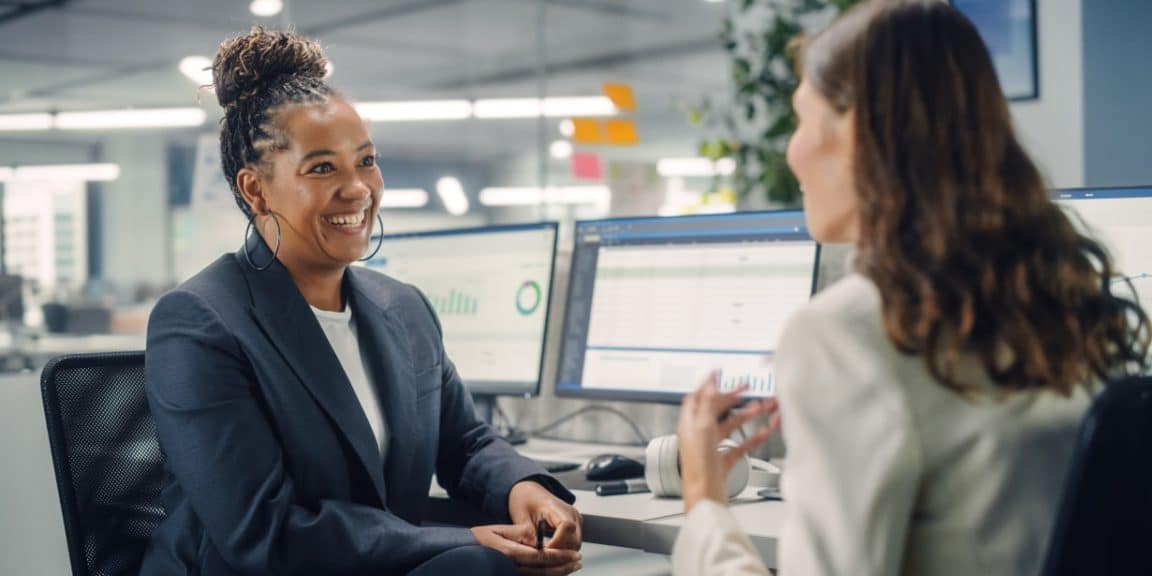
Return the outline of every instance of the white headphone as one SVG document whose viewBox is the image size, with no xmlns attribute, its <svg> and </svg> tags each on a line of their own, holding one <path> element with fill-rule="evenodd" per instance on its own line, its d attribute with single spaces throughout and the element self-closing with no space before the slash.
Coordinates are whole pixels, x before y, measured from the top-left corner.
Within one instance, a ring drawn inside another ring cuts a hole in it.
<svg viewBox="0 0 1152 576">
<path fill-rule="evenodd" d="M 655 496 L 674 497 L 682 496 L 681 476 L 678 453 L 678 438 L 674 435 L 656 437 L 650 441 L 646 449 L 645 479 L 650 490 Z M 748 485 L 750 473 L 750 459 L 745 455 L 733 467 L 726 480 L 726 491 L 728 498 L 733 498 L 741 493 Z M 718 449 L 722 454 L 738 446 L 734 441 L 724 439 Z"/>
</svg>

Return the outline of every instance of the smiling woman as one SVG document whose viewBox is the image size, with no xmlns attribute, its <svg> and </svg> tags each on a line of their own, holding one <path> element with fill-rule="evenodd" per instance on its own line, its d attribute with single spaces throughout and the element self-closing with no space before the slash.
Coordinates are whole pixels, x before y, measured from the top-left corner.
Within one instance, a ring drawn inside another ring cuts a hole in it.
<svg viewBox="0 0 1152 576">
<path fill-rule="evenodd" d="M 296 34 L 257 29 L 222 43 L 212 68 L 216 93 L 225 113 L 220 139 L 223 169 L 236 202 L 257 234 L 247 234 L 242 250 L 221 258 L 158 302 L 150 318 L 146 360 L 148 396 L 169 477 L 163 496 L 167 517 L 154 533 L 142 574 L 327 573 L 421 574 L 567 574 L 580 568 L 581 529 L 572 495 L 534 463 L 520 456 L 475 415 L 473 404 L 443 346 L 439 323 L 425 297 L 417 290 L 366 268 L 349 266 L 368 251 L 383 187 L 373 142 L 355 107 L 324 82 L 326 58 L 317 43 Z M 422 527 L 427 490 L 434 473 L 451 495 L 468 499 L 505 524 L 469 528 Z M 553 534 L 543 552 L 534 547 L 539 525 Z"/>
</svg>

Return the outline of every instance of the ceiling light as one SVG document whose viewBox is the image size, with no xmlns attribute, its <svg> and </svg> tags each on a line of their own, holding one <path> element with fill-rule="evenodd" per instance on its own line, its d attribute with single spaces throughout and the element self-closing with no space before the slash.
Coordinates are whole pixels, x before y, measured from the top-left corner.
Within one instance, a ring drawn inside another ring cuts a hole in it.
<svg viewBox="0 0 1152 576">
<path fill-rule="evenodd" d="M 49 114 L 10 114 L 8 115 L 0 115 L 0 131 L 15 131 L 46 130 L 50 129 L 52 125 L 52 116 Z"/>
<path fill-rule="evenodd" d="M 356 109 L 365 121 L 410 121 L 433 120 L 453 120 L 469 118 L 472 114 L 472 104 L 466 100 L 445 100 L 437 101 L 362 102 L 356 105 Z"/>
<path fill-rule="evenodd" d="M 550 117 L 582 117 L 605 116 L 614 116 L 618 113 L 616 107 L 611 99 L 605 96 L 595 96 L 593 97 L 579 97 L 545 98 L 543 104 L 544 115 Z"/>
<path fill-rule="evenodd" d="M 664 177 L 709 177 L 717 175 L 729 175 L 733 173 L 735 168 L 735 161 L 730 158 L 723 158 L 716 161 L 701 157 L 694 158 L 665 158 L 657 161 L 657 172 Z"/>
<path fill-rule="evenodd" d="M 407 189 L 398 189 L 385 188 L 382 193 L 380 203 L 380 208 L 418 208 L 426 206 L 429 201 L 429 195 L 426 190 L 417 188 Z"/>
<path fill-rule="evenodd" d="M 324 78 L 327 79 L 331 77 L 334 71 L 334 65 L 329 61 L 325 63 L 325 73 Z"/>
<path fill-rule="evenodd" d="M 208 58 L 203 56 L 194 55 L 183 58 L 179 64 L 179 68 L 180 72 L 200 86 L 209 85 L 213 83 L 212 61 Z"/>
<path fill-rule="evenodd" d="M 565 204 L 590 204 L 607 203 L 611 198 L 611 190 L 606 186 L 571 186 L 567 187 L 492 187 L 481 190 L 479 198 L 482 205 L 491 206 L 539 205 L 544 203 Z"/>
<path fill-rule="evenodd" d="M 524 99 L 498 99 L 476 100 L 474 110 L 475 116 L 482 119 L 503 118 L 526 118 L 539 117 L 544 109 L 539 99 L 526 98 Z"/>
<path fill-rule="evenodd" d="M 446 210 L 453 215 L 462 215 L 468 212 L 469 207 L 469 203 L 460 180 L 454 177 L 443 177 L 438 180 L 436 186 L 437 193 Z"/>
<path fill-rule="evenodd" d="M 542 116 L 551 117 L 579 117 L 614 116 L 617 112 L 615 106 L 608 97 L 601 96 L 592 97 L 563 97 L 539 99 L 529 98 L 505 99 L 483 99 L 475 101 L 475 118 L 490 119 L 530 118 Z"/>
<path fill-rule="evenodd" d="M 62 112 L 56 115 L 55 127 L 64 130 L 117 129 L 136 128 L 183 127 L 201 126 L 206 118 L 205 112 L 198 108 L 176 108 L 169 109 L 108 110 L 104 111 L 74 112 Z"/>
<path fill-rule="evenodd" d="M 560 122 L 558 126 L 559 133 L 566 138 L 570 138 L 574 135 L 575 131 L 575 126 L 574 122 L 570 119 L 565 119 Z"/>
<path fill-rule="evenodd" d="M 99 163 L 95 164 L 49 165 L 20 166 L 15 168 L 0 168 L 0 181 L 34 181 L 38 182 L 49 181 L 109 181 L 116 180 L 120 174 L 120 165 L 111 163 Z"/>
<path fill-rule="evenodd" d="M 573 153 L 573 146 L 568 140 L 555 140 L 550 146 L 549 151 L 552 158 L 560 160 L 570 158 Z"/>
<path fill-rule="evenodd" d="M 282 0 L 253 0 L 249 6 L 249 8 L 252 14 L 261 17 L 270 17 L 280 14 L 283 9 L 283 4 Z"/>
</svg>

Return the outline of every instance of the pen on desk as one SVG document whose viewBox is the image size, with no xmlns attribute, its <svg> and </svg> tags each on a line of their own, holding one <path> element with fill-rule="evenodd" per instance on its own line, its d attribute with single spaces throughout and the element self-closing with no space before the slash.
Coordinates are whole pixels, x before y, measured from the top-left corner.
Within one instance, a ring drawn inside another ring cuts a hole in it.
<svg viewBox="0 0 1152 576">
<path fill-rule="evenodd" d="M 608 496 L 613 495 L 649 492 L 649 488 L 644 479 L 640 478 L 638 479 L 629 479 L 618 481 L 600 483 L 596 485 L 595 490 L 596 494 L 600 496 Z"/>
</svg>

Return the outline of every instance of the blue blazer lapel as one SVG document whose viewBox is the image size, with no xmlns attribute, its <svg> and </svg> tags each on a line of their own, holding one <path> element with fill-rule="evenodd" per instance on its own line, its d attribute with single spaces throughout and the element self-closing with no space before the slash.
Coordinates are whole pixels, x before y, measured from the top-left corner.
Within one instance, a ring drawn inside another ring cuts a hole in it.
<svg viewBox="0 0 1152 576">
<path fill-rule="evenodd" d="M 404 488 L 409 486 L 410 465 L 415 447 L 408 432 L 421 429 L 428 424 L 414 421 L 416 395 L 411 385 L 414 373 L 405 325 L 379 294 L 375 294 L 356 277 L 355 270 L 350 269 L 345 276 L 348 297 L 358 329 L 361 349 L 378 391 L 390 431 L 390 441 L 387 460 L 384 467 L 386 483 L 392 485 L 392 501 L 386 504 L 400 516 L 407 517 L 408 500 Z M 426 496 L 427 485 L 422 485 L 420 496 Z"/>
<path fill-rule="evenodd" d="M 243 254 L 238 254 L 251 294 L 251 313 L 265 335 L 279 351 L 284 360 L 353 448 L 374 486 L 382 504 L 387 501 L 382 461 L 370 426 L 348 378 L 309 306 L 286 269 L 277 261 L 264 271 L 257 271 L 248 266 Z M 247 243 L 253 259 L 258 265 L 271 259 L 272 253 L 257 235 Z"/>
</svg>

